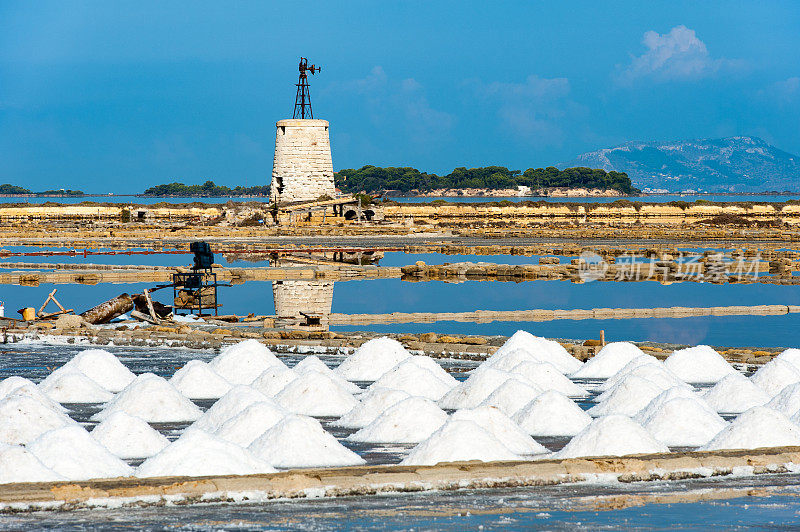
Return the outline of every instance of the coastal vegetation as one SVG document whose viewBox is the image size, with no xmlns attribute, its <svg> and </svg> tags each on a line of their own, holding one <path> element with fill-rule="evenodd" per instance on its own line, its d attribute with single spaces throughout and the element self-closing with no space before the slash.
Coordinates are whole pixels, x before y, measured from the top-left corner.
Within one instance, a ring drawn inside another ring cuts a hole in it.
<svg viewBox="0 0 800 532">
<path fill-rule="evenodd" d="M 187 185 L 177 182 L 159 185 L 146 189 L 143 194 L 145 196 L 164 196 L 187 197 L 211 197 L 234 196 L 269 196 L 270 190 L 270 185 L 246 187 L 238 186 L 232 188 L 222 185 L 217 185 L 212 181 L 208 180 L 201 185 Z"/>
<path fill-rule="evenodd" d="M 35 192 L 20 186 L 8 184 L 0 184 L 0 195 L 23 195 L 46 196 L 81 196 L 85 195 L 84 192 L 77 190 L 62 189 L 56 190 L 47 190 L 39 192 Z"/>
<path fill-rule="evenodd" d="M 528 187 L 533 191 L 556 188 L 614 189 L 624 194 L 637 193 L 626 173 L 579 167 L 560 170 L 554 167 L 540 168 L 529 168 L 523 172 L 498 166 L 493 166 L 468 169 L 464 167 L 455 168 L 451 173 L 442 176 L 409 167 L 379 167 L 368 165 L 358 169 L 345 169 L 335 173 L 336 186 L 343 191 L 353 193 L 359 192 L 374 193 L 390 190 L 406 194 L 414 191 L 423 192 L 441 189 L 487 189 L 491 190 L 514 189 L 520 186 Z"/>
</svg>

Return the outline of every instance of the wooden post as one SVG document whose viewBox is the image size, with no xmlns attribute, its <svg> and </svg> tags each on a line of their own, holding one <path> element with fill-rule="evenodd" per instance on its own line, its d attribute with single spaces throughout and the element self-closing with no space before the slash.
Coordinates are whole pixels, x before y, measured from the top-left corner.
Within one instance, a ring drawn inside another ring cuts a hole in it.
<svg viewBox="0 0 800 532">
<path fill-rule="evenodd" d="M 600 330 L 600 342 L 601 346 L 605 346 L 606 345 L 605 343 L 604 330 Z"/>
<path fill-rule="evenodd" d="M 143 294 L 146 301 L 149 314 L 152 319 L 156 322 L 160 321 L 159 320 L 154 310 L 153 304 L 151 299 L 150 294 L 148 289 L 144 289 Z"/>
</svg>

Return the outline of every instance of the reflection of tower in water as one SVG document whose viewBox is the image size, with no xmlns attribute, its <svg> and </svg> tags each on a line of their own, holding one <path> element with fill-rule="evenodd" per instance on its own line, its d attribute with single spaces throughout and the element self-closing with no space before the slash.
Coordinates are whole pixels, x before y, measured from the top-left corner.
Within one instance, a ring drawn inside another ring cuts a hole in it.
<svg viewBox="0 0 800 532">
<path fill-rule="evenodd" d="M 272 282 L 275 312 L 278 319 L 296 325 L 324 330 L 328 330 L 328 318 L 332 310 L 334 283 L 330 281 L 281 280 Z M 273 266 L 278 266 L 278 261 L 273 261 Z"/>
</svg>

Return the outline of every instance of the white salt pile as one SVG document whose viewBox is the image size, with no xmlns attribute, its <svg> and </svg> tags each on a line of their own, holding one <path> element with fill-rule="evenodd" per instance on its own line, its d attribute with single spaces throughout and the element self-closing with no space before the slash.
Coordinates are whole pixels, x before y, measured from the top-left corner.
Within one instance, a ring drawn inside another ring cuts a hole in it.
<svg viewBox="0 0 800 532">
<path fill-rule="evenodd" d="M 501 371 L 509 372 L 515 367 L 523 363 L 543 363 L 542 358 L 544 356 L 538 353 L 534 355 L 530 350 L 522 348 L 516 348 L 511 350 L 499 351 L 497 352 L 482 363 L 479 367 L 484 368 L 492 368 Z"/>
<path fill-rule="evenodd" d="M 522 458 L 510 450 L 500 441 L 473 421 L 465 420 L 450 420 L 427 439 L 412 449 L 407 457 L 402 461 L 400 465 L 433 465 L 443 462 L 466 461 L 476 460 L 485 462 L 509 460 L 518 460 Z"/>
<path fill-rule="evenodd" d="M 238 414 L 221 425 L 214 433 L 218 437 L 242 447 L 247 447 L 258 437 L 290 413 L 274 403 L 261 401 L 251 404 Z"/>
<path fill-rule="evenodd" d="M 274 366 L 267 369 L 258 376 L 249 386 L 268 396 L 273 397 L 278 393 L 288 384 L 292 381 L 297 378 L 297 373 L 283 365 L 280 366 Z"/>
<path fill-rule="evenodd" d="M 208 364 L 210 368 L 219 375 L 232 384 L 249 384 L 269 367 L 283 364 L 266 346 L 253 339 L 249 339 L 226 347 Z"/>
<path fill-rule="evenodd" d="M 64 365 L 74 367 L 108 391 L 116 393 L 120 391 L 131 383 L 137 377 L 111 353 L 101 349 L 91 349 L 80 352 Z"/>
<path fill-rule="evenodd" d="M 548 362 L 555 366 L 562 374 L 570 375 L 580 369 L 583 365 L 581 362 L 569 354 L 564 347 L 557 342 L 544 338 L 534 336 L 525 331 L 519 330 L 513 335 L 497 350 L 493 356 L 502 356 L 505 352 L 517 349 L 521 349 L 526 351 L 539 361 L 544 362 Z"/>
<path fill-rule="evenodd" d="M 544 390 L 534 385 L 528 384 L 517 378 L 512 377 L 498 387 L 485 399 L 479 404 L 482 406 L 497 407 L 504 415 L 510 416 L 526 405 L 540 395 Z"/>
<path fill-rule="evenodd" d="M 498 409 L 490 406 L 484 406 L 473 409 L 464 409 L 454 412 L 451 417 L 452 421 L 461 420 L 473 421 L 501 442 L 512 452 L 519 455 L 543 454 L 549 452 L 546 448 L 537 442 L 523 430 L 510 418 Z"/>
<path fill-rule="evenodd" d="M 0 401 L 0 441 L 9 444 L 26 444 L 43 434 L 51 430 L 76 424 L 69 417 L 62 413 L 57 411 L 29 396 L 12 393 Z"/>
<path fill-rule="evenodd" d="M 133 472 L 132 468 L 91 437 L 89 433 L 81 427 L 76 424 L 49 431 L 43 434 L 27 445 L 28 450 L 46 466 L 58 474 L 70 480 L 83 480 L 97 478 L 109 478 L 130 476 Z"/>
<path fill-rule="evenodd" d="M 434 403 L 428 399 L 421 397 L 409 397 L 390 407 L 372 422 L 347 438 L 348 441 L 382 443 L 417 443 L 423 441 L 445 423 L 448 415 Z"/>
<path fill-rule="evenodd" d="M 689 398 L 675 398 L 666 402 L 659 408 L 643 416 L 642 426 L 659 441 L 670 447 L 696 447 L 706 444 L 729 424 L 700 400 Z"/>
<path fill-rule="evenodd" d="M 706 345 L 698 346 L 674 351 L 664 362 L 665 366 L 685 382 L 698 384 L 717 383 L 725 377 L 737 371 L 720 355 L 712 348 Z"/>
<path fill-rule="evenodd" d="M 360 397 L 357 405 L 334 423 L 334 426 L 346 428 L 361 428 L 365 427 L 371 423 L 385 411 L 390 407 L 401 401 L 410 397 L 409 394 L 403 391 L 386 388 L 377 387 L 371 389 Z"/>
<path fill-rule="evenodd" d="M 331 435 L 325 431 L 317 420 L 305 416 L 289 415 L 256 439 L 249 447 L 252 452 L 275 467 L 286 469 L 290 468 L 329 467 L 361 465 L 366 462 L 355 453 L 346 448 Z"/>
<path fill-rule="evenodd" d="M 765 447 L 794 446 L 800 445 L 800 428 L 783 414 L 772 409 L 761 406 L 752 408 L 741 414 L 700 450 L 739 449 L 752 449 Z"/>
<path fill-rule="evenodd" d="M 673 387 L 683 387 L 690 389 L 691 387 L 659 363 L 660 364 L 647 364 L 639 366 L 618 378 L 619 374 L 611 378 L 615 381 L 611 386 L 604 388 L 605 390 L 601 395 L 597 397 L 597 401 L 602 401 L 622 382 L 632 376 L 634 376 L 645 379 L 655 384 L 663 390 Z"/>
<path fill-rule="evenodd" d="M 697 400 L 705 407 L 711 411 L 716 412 L 698 393 L 693 391 L 692 388 L 685 386 L 675 386 L 663 391 L 653 399 L 633 417 L 633 420 L 642 425 L 645 418 L 662 407 L 667 402 L 676 398 L 685 398 Z"/>
<path fill-rule="evenodd" d="M 190 399 L 218 399 L 227 393 L 233 387 L 230 383 L 211 369 L 207 363 L 199 360 L 191 360 L 178 370 L 174 374 L 169 381 L 181 394 Z"/>
<path fill-rule="evenodd" d="M 50 409 L 57 412 L 65 412 L 68 410 L 49 397 L 36 385 L 31 381 L 22 377 L 12 376 L 0 382 L 0 398 L 7 398 L 13 396 L 22 396 L 29 397 L 40 403 Z"/>
<path fill-rule="evenodd" d="M 352 394 L 326 375 L 313 370 L 299 375 L 274 397 L 276 402 L 290 412 L 309 416 L 324 417 L 340 417 L 352 409 L 357 403 Z"/>
<path fill-rule="evenodd" d="M 666 388 L 647 379 L 630 374 L 613 388 L 598 396 L 598 403 L 588 410 L 588 414 L 594 417 L 607 416 L 614 414 L 633 416 L 641 410 Z"/>
<path fill-rule="evenodd" d="M 32 386 L 33 387 L 37 386 L 33 382 L 25 378 L 17 376 L 12 376 L 0 381 L 0 399 L 4 398 L 18 390 L 19 388 Z"/>
<path fill-rule="evenodd" d="M 589 426 L 572 438 L 566 446 L 554 455 L 557 459 L 590 456 L 621 456 L 633 454 L 660 453 L 670 451 L 667 447 L 658 441 L 641 426 L 625 415 L 612 415 L 595 419 Z"/>
<path fill-rule="evenodd" d="M 335 370 L 338 375 L 350 381 L 374 381 L 410 355 L 406 349 L 396 340 L 386 337 L 380 337 L 368 341 L 363 344 L 351 355 L 346 358 Z"/>
<path fill-rule="evenodd" d="M 258 458 L 246 449 L 200 430 L 190 428 L 177 440 L 173 442 L 159 453 L 143 462 L 136 470 L 136 477 L 183 476 L 208 476 L 262 474 L 276 472 L 269 464 Z"/>
<path fill-rule="evenodd" d="M 439 401 L 440 408 L 456 410 L 466 408 L 474 408 L 480 405 L 492 392 L 509 379 L 516 377 L 513 374 L 491 368 L 485 368 L 481 367 L 477 371 L 473 372 L 469 378 L 446 393 Z M 522 377 L 516 376 L 519 380 Z"/>
<path fill-rule="evenodd" d="M 781 360 L 791 363 L 796 369 L 800 370 L 800 349 L 792 348 L 787 349 L 775 358 Z"/>
<path fill-rule="evenodd" d="M 210 407 L 191 427 L 211 433 L 217 430 L 227 421 L 233 418 L 252 404 L 259 402 L 271 402 L 277 406 L 272 399 L 251 387 L 242 385 L 234 387 L 227 393 Z"/>
<path fill-rule="evenodd" d="M 741 374 L 737 372 L 725 377 L 703 395 L 703 399 L 707 402 L 710 407 L 720 413 L 740 413 L 756 406 L 762 406 L 771 399 L 766 393 Z"/>
<path fill-rule="evenodd" d="M 130 415 L 123 411 L 118 411 L 99 424 L 91 431 L 90 435 L 114 455 L 122 459 L 147 458 L 158 453 L 169 444 L 169 440 L 151 427 L 148 423 L 141 419 Z"/>
<path fill-rule="evenodd" d="M 0 484 L 23 482 L 42 482 L 64 480 L 64 478 L 53 471 L 46 466 L 37 458 L 22 446 L 16 445 L 8 445 L 0 443 Z"/>
<path fill-rule="evenodd" d="M 573 378 L 596 379 L 606 379 L 611 377 L 632 360 L 645 354 L 639 348 L 632 344 L 627 342 L 612 342 L 603 347 L 600 352 L 588 361 L 577 371 L 569 376 Z"/>
<path fill-rule="evenodd" d="M 438 364 L 435 360 L 428 356 L 413 355 L 404 360 L 395 367 L 400 367 L 412 364 L 420 368 L 428 371 L 434 375 L 447 385 L 452 387 L 458 384 L 458 381 Z"/>
<path fill-rule="evenodd" d="M 600 391 L 605 391 L 613 387 L 632 371 L 646 365 L 660 366 L 664 366 L 659 360 L 652 356 L 646 354 L 637 357 L 630 361 L 615 374 L 603 382 L 598 388 Z"/>
<path fill-rule="evenodd" d="M 554 390 L 550 390 L 540 395 L 517 412 L 512 418 L 527 434 L 534 436 L 572 436 L 578 433 L 591 423 L 592 418 L 574 402 L 564 395 Z"/>
<path fill-rule="evenodd" d="M 773 397 L 779 393 L 788 385 L 800 382 L 800 371 L 791 363 L 781 359 L 776 358 L 767 363 L 756 371 L 750 378 L 754 384 L 766 392 L 768 396 Z"/>
<path fill-rule="evenodd" d="M 765 406 L 778 411 L 789 417 L 790 417 L 800 410 L 800 383 L 795 383 L 787 386 L 771 399 Z"/>
<path fill-rule="evenodd" d="M 101 422 L 114 413 L 122 411 L 149 422 L 182 422 L 198 420 L 202 414 L 201 410 L 166 380 L 152 373 L 145 373 L 137 377 L 99 412 L 91 418 Z"/>
<path fill-rule="evenodd" d="M 445 381 L 438 375 L 412 361 L 411 356 L 383 375 L 371 385 L 369 389 L 380 388 L 389 388 L 403 391 L 413 396 L 419 396 L 434 400 L 438 400 L 456 386 L 449 381 Z"/>
<path fill-rule="evenodd" d="M 113 394 L 102 387 L 79 370 L 74 366 L 62 366 L 45 378 L 38 386 L 51 400 L 61 403 L 103 403 L 109 401 L 113 398 Z"/>
<path fill-rule="evenodd" d="M 351 393 L 358 393 L 362 390 L 356 385 L 340 376 L 332 370 L 320 359 L 314 355 L 310 355 L 305 357 L 296 365 L 292 369 L 297 375 L 312 371 L 316 371 L 326 376 L 330 379 L 339 384 L 341 388 Z"/>
<path fill-rule="evenodd" d="M 558 371 L 552 364 L 545 362 L 532 362 L 528 361 L 519 363 L 510 370 L 510 373 L 523 377 L 543 390 L 555 390 L 569 397 L 585 397 L 589 395 L 586 389 L 573 382 Z"/>
</svg>

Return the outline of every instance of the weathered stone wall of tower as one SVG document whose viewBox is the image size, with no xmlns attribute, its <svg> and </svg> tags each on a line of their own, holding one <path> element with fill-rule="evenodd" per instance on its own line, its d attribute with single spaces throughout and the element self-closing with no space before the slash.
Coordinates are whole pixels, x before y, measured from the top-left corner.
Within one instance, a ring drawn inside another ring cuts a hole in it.
<svg viewBox="0 0 800 532">
<path fill-rule="evenodd" d="M 332 307 L 334 283 L 330 282 L 282 280 L 284 281 L 273 281 L 273 291 L 274 303 L 277 316 L 286 318 L 291 317 L 299 318 L 301 312 L 308 314 L 318 314 L 326 317 L 331 314 Z"/>
<path fill-rule="evenodd" d="M 333 198 L 335 194 L 334 176 L 329 138 L 329 124 L 326 120 L 306 119 L 286 119 L 277 122 L 276 140 L 271 189 L 271 201 L 281 203 L 315 200 L 321 196 L 326 195 Z"/>
</svg>

